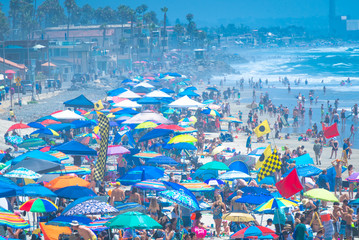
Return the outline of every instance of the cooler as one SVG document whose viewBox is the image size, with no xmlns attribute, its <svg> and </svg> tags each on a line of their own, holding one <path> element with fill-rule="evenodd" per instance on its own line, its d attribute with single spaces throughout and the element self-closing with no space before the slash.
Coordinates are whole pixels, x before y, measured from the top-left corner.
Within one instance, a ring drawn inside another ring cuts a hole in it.
<svg viewBox="0 0 359 240">
<path fill-rule="evenodd" d="M 324 211 L 320 213 L 320 218 L 322 222 L 330 221 L 331 220 L 330 213 L 328 211 Z"/>
</svg>

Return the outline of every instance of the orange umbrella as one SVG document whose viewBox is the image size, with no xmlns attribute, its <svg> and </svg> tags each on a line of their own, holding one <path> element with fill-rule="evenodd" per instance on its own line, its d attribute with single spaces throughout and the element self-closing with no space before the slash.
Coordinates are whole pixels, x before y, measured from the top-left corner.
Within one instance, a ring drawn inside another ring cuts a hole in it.
<svg viewBox="0 0 359 240">
<path fill-rule="evenodd" d="M 70 186 L 78 186 L 87 187 L 91 184 L 89 182 L 82 179 L 78 177 L 72 176 L 61 176 L 52 180 L 46 184 L 44 186 L 52 190 L 58 190 L 58 189 Z"/>
<path fill-rule="evenodd" d="M 120 107 L 112 109 L 109 111 L 112 113 L 119 111 L 124 109 Z"/>
<path fill-rule="evenodd" d="M 61 122 L 50 119 L 47 119 L 43 121 L 40 123 L 44 125 L 57 124 L 61 124 Z"/>
<path fill-rule="evenodd" d="M 44 223 L 40 223 L 40 227 L 43 234 L 45 240 L 55 240 L 59 239 L 59 235 L 62 234 L 71 235 L 72 232 L 70 227 L 55 226 L 51 225 L 47 225 Z"/>
</svg>

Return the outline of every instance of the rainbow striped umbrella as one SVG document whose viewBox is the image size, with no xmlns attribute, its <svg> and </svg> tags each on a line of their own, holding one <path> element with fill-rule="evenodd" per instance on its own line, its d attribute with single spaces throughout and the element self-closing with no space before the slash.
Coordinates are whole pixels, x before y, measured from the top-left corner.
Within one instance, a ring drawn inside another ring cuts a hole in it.
<svg viewBox="0 0 359 240">
<path fill-rule="evenodd" d="M 30 212 L 36 212 L 40 213 L 57 211 L 58 208 L 57 207 L 54 203 L 48 200 L 39 198 L 35 198 L 37 199 L 32 199 L 26 202 L 20 206 L 20 210 Z"/>
<path fill-rule="evenodd" d="M 162 155 L 156 152 L 146 151 L 144 152 L 138 153 L 132 156 L 135 156 L 133 157 L 146 158 L 153 158 L 158 156 L 162 156 Z"/>
<path fill-rule="evenodd" d="M 261 212 L 268 210 L 273 210 L 285 207 L 297 206 L 298 204 L 298 202 L 296 201 L 283 198 L 273 198 L 257 207 L 254 211 Z"/>
<path fill-rule="evenodd" d="M 62 160 L 66 160 L 70 158 L 65 154 L 59 151 L 53 150 L 55 151 L 51 151 L 47 152 L 49 154 L 55 157 L 56 157 L 62 161 Z"/>
<path fill-rule="evenodd" d="M 161 182 L 157 181 L 142 181 L 137 183 L 133 186 L 137 188 L 149 190 L 162 191 L 166 190 L 166 189 L 165 185 Z"/>
<path fill-rule="evenodd" d="M 20 228 L 21 229 L 29 228 L 30 227 L 27 221 L 26 221 L 19 216 L 16 215 L 2 208 L 0 210 L 0 225 L 18 229 Z"/>
</svg>

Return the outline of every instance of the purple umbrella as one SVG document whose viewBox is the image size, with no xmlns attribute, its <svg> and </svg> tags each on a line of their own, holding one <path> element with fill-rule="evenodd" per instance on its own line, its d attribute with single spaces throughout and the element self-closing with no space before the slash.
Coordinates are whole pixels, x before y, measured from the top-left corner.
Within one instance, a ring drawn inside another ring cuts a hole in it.
<svg viewBox="0 0 359 240">
<path fill-rule="evenodd" d="M 114 155 L 118 155 L 127 154 L 131 152 L 126 148 L 120 145 L 110 145 L 112 146 L 108 146 L 108 147 L 107 155 L 109 156 Z"/>
<path fill-rule="evenodd" d="M 350 182 L 359 182 L 359 172 L 354 172 L 356 173 L 351 174 L 346 180 Z"/>
</svg>

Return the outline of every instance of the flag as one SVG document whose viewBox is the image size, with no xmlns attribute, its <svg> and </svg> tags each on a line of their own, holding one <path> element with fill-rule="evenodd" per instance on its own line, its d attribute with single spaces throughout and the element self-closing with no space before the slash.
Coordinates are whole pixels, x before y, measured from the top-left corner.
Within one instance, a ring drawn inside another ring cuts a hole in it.
<svg viewBox="0 0 359 240">
<path fill-rule="evenodd" d="M 323 122 L 322 125 L 322 126 L 325 138 L 330 139 L 328 138 L 332 138 L 338 136 L 339 136 L 338 128 L 337 127 L 337 123 L 335 123 L 328 127 L 325 126 Z"/>
<path fill-rule="evenodd" d="M 109 130 L 110 126 L 109 123 L 109 119 L 104 115 L 102 114 L 98 116 L 99 124 L 98 122 L 99 127 L 100 137 L 101 137 L 100 148 L 98 152 L 98 157 L 95 168 L 94 177 L 96 181 L 103 181 L 106 167 L 107 153 L 108 148 Z"/>
<path fill-rule="evenodd" d="M 271 147 L 272 146 L 268 145 L 262 154 L 259 158 L 255 166 L 255 167 L 258 171 L 259 167 L 260 169 L 262 165 L 265 160 L 272 154 Z"/>
<path fill-rule="evenodd" d="M 257 137 L 260 137 L 266 134 L 271 132 L 268 121 L 266 120 L 264 121 L 254 129 L 254 133 L 255 132 Z"/>
<path fill-rule="evenodd" d="M 285 198 L 287 198 L 303 190 L 303 187 L 298 177 L 297 171 L 295 167 L 287 176 L 280 181 L 276 183 L 276 187 L 277 187 L 279 193 Z"/>
<path fill-rule="evenodd" d="M 281 169 L 281 166 L 282 164 L 277 153 L 277 151 L 278 150 L 274 149 L 272 154 L 264 161 L 260 170 L 258 174 L 258 182 L 260 182 L 264 177 L 269 176 L 276 171 Z"/>
<path fill-rule="evenodd" d="M 97 101 L 94 105 L 94 109 L 96 110 L 100 110 L 104 109 L 104 107 L 101 100 Z"/>
</svg>

